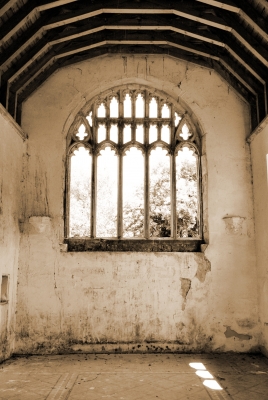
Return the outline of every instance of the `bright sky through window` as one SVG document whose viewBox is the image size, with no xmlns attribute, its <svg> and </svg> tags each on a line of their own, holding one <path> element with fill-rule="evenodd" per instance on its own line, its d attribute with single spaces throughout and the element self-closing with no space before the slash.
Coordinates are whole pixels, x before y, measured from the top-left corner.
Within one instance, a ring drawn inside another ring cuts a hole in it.
<svg viewBox="0 0 268 400">
<path fill-rule="evenodd" d="M 103 141 L 106 139 L 106 126 L 104 124 L 100 124 L 98 128 L 98 143 L 102 142 Z"/>
<path fill-rule="evenodd" d="M 127 93 L 124 100 L 124 117 L 127 118 L 131 118 L 132 114 L 132 104 L 130 95 Z"/>
<path fill-rule="evenodd" d="M 149 105 L 149 118 L 157 118 L 158 114 L 157 116 L 157 102 L 155 98 L 156 97 L 153 97 L 150 102 Z"/>
<path fill-rule="evenodd" d="M 81 140 L 85 140 L 83 139 L 87 136 L 86 132 L 86 128 L 84 124 L 81 124 L 78 130 L 77 137 Z"/>
<path fill-rule="evenodd" d="M 118 143 L 118 126 L 115 124 L 111 124 L 110 133 L 110 140 L 116 143 Z"/>
<path fill-rule="evenodd" d="M 113 97 L 110 103 L 110 117 L 113 118 L 118 118 L 119 113 L 119 109 L 118 100 L 114 97 Z"/>
<path fill-rule="evenodd" d="M 70 236 L 75 236 L 79 232 L 80 236 L 90 236 L 90 220 L 91 198 L 91 172 L 92 158 L 87 149 L 83 147 L 80 147 L 74 151 L 71 157 L 70 170 L 70 209 L 72 209 L 72 213 L 70 213 L 69 226 Z"/>
<path fill-rule="evenodd" d="M 69 237 L 118 238 L 179 238 L 200 237 L 199 218 L 199 156 L 198 149 L 200 145 L 199 138 L 191 126 L 190 132 L 188 122 L 174 109 L 174 105 L 161 98 L 161 94 L 151 95 L 147 89 L 129 91 L 119 90 L 110 95 L 98 98 L 97 103 L 93 104 L 84 118 L 80 112 L 78 117 L 80 122 L 74 124 L 75 129 L 72 133 L 69 150 L 68 223 L 68 233 Z"/>
<path fill-rule="evenodd" d="M 106 115 L 106 111 L 105 107 L 103 103 L 102 102 L 98 108 L 98 112 L 97 114 L 99 118 L 104 118 Z"/>
<path fill-rule="evenodd" d="M 136 99 L 136 117 L 139 118 L 144 118 L 144 100 L 141 94 L 139 93 Z"/>
<path fill-rule="evenodd" d="M 123 216 L 124 224 L 123 237 L 142 237 L 144 234 L 144 221 L 143 217 L 144 211 L 144 157 L 141 150 L 134 147 L 130 147 L 123 159 Z"/>
</svg>

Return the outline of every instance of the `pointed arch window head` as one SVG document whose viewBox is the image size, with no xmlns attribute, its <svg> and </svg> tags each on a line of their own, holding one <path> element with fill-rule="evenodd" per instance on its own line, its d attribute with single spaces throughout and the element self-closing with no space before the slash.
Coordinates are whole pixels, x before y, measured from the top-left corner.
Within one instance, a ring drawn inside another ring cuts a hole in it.
<svg viewBox="0 0 268 400">
<path fill-rule="evenodd" d="M 149 103 L 149 117 L 152 118 L 157 118 L 158 116 L 158 106 L 157 101 L 155 97 L 152 97 Z"/>
<path fill-rule="evenodd" d="M 102 102 L 98 107 L 97 112 L 97 116 L 100 118 L 105 118 L 106 116 L 106 109 L 104 104 Z"/>
<path fill-rule="evenodd" d="M 68 140 L 68 183 L 66 223 L 66 235 L 68 239 L 77 238 L 116 240 L 126 249 L 126 241 L 133 239 L 133 247 L 137 240 L 154 241 L 145 248 L 151 248 L 158 252 L 162 245 L 158 244 L 157 240 L 168 240 L 170 244 L 169 251 L 182 251 L 177 243 L 185 243 L 181 248 L 187 249 L 189 240 L 195 239 L 192 244 L 202 240 L 200 219 L 201 211 L 200 186 L 200 138 L 193 122 L 189 124 L 185 117 L 187 113 L 174 102 L 156 91 L 131 87 L 131 90 L 120 88 L 97 98 L 85 107 L 85 113 L 80 112 L 69 133 Z M 195 243 L 191 250 L 198 250 Z M 143 242 L 138 242 L 141 250 Z"/>
<path fill-rule="evenodd" d="M 113 96 L 110 102 L 110 117 L 113 118 L 118 118 L 119 112 L 119 106 L 117 98 L 114 96 Z"/>
<path fill-rule="evenodd" d="M 136 105 L 135 110 L 136 119 L 137 118 L 144 118 L 145 110 L 145 105 L 143 95 L 140 93 L 137 94 L 135 105 Z"/>
<path fill-rule="evenodd" d="M 124 110 L 123 114 L 124 118 L 131 118 L 132 116 L 132 103 L 131 98 L 129 93 L 126 93 L 124 98 L 123 105 L 123 110 Z"/>
<path fill-rule="evenodd" d="M 161 117 L 164 118 L 170 118 L 170 108 L 166 103 L 164 104 L 163 105 L 161 109 Z"/>
</svg>

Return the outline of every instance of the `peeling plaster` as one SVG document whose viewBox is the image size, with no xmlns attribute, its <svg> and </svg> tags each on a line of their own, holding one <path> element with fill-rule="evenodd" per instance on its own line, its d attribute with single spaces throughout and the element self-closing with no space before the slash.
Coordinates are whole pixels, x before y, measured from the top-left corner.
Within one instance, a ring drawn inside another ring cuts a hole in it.
<svg viewBox="0 0 268 400">
<path fill-rule="evenodd" d="M 181 282 L 181 294 L 184 300 L 183 304 L 182 305 L 182 310 L 185 310 L 186 303 L 186 299 L 189 291 L 191 288 L 191 280 L 186 278 L 180 278 Z"/>
<path fill-rule="evenodd" d="M 198 267 L 195 276 L 201 283 L 204 283 L 207 273 L 211 271 L 211 264 L 209 260 L 202 254 L 198 255 L 200 254 L 196 255 L 196 258 L 198 258 Z M 202 262 L 200 262 L 201 260 L 201 258 L 203 258 Z"/>
<path fill-rule="evenodd" d="M 232 330 L 230 326 L 228 326 L 227 325 L 226 330 L 224 333 L 227 339 L 232 337 L 237 338 L 240 340 L 251 340 L 252 338 L 252 336 L 245 334 L 240 334 L 233 330 Z"/>
<path fill-rule="evenodd" d="M 236 216 L 227 216 L 223 218 L 223 219 L 225 223 L 226 232 L 230 235 L 242 235 L 242 233 L 243 223 L 245 219 L 244 217 Z"/>
<path fill-rule="evenodd" d="M 29 155 L 27 175 L 27 207 L 24 220 L 32 216 L 51 216 L 51 232 L 49 240 L 45 233 L 30 234 L 29 229 L 24 230 L 21 242 L 20 284 L 18 288 L 17 323 L 17 333 L 25 326 L 25 336 L 18 336 L 15 352 L 25 353 L 34 351 L 47 352 L 69 351 L 75 346 L 79 349 L 88 345 L 92 352 L 95 348 L 115 351 L 137 349 L 144 351 L 163 351 L 171 349 L 182 351 L 210 351 L 220 348 L 224 351 L 247 351 L 257 343 L 257 326 L 252 332 L 253 341 L 229 340 L 227 336 L 232 334 L 231 326 L 236 326 L 235 318 L 239 315 L 240 320 L 250 320 L 251 311 L 257 307 L 254 265 L 254 228 L 250 225 L 252 236 L 233 235 L 231 239 L 226 235 L 222 215 L 242 215 L 250 221 L 253 213 L 250 180 L 246 174 L 245 146 L 248 106 L 241 102 L 234 92 L 227 93 L 227 85 L 216 74 L 184 62 L 175 61 L 170 57 L 148 56 L 148 77 L 144 78 L 146 71 L 144 57 L 136 56 L 126 57 L 111 55 L 79 63 L 82 73 L 76 72 L 75 86 L 80 92 L 74 95 L 68 77 L 69 67 L 63 68 L 53 75 L 24 103 L 22 115 L 23 126 L 29 134 Z M 165 91 L 167 95 L 178 99 L 179 103 L 199 125 L 203 133 L 202 156 L 203 174 L 202 178 L 204 237 L 209 246 L 204 253 L 164 253 L 116 252 L 66 252 L 63 244 L 63 191 L 65 183 L 64 165 L 66 146 L 65 137 L 69 124 L 82 107 L 101 91 L 120 85 L 130 85 L 134 83 Z M 222 334 L 222 320 L 227 327 L 226 336 Z M 234 275 L 243 276 L 238 287 Z"/>
</svg>

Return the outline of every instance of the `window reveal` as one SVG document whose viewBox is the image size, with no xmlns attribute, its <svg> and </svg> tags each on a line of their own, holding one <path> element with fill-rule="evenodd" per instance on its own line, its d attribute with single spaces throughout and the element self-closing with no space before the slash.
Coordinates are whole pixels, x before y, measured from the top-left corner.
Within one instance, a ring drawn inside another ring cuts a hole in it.
<svg viewBox="0 0 268 400">
<path fill-rule="evenodd" d="M 118 90 L 115 94 L 96 101 L 90 106 L 86 116 L 79 114 L 70 132 L 68 154 L 67 234 L 69 238 L 82 238 L 147 239 L 168 238 L 172 239 L 189 238 L 200 238 L 200 206 L 199 171 L 200 159 L 199 155 L 200 141 L 195 128 L 186 115 L 176 110 L 174 105 L 157 94 L 151 94 L 149 90 Z"/>
</svg>

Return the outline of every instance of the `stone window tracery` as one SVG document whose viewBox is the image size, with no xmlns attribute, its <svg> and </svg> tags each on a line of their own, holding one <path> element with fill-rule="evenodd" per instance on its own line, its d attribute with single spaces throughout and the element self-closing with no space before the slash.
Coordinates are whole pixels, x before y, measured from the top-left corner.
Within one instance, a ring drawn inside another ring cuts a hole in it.
<svg viewBox="0 0 268 400">
<path fill-rule="evenodd" d="M 196 128 L 186 113 L 166 96 L 148 88 L 120 88 L 97 98 L 76 117 L 68 136 L 68 167 L 66 217 L 66 238 L 117 239 L 143 239 L 152 240 L 163 239 L 184 240 L 192 238 L 201 240 L 200 213 L 201 208 L 200 189 L 200 138 Z"/>
</svg>

